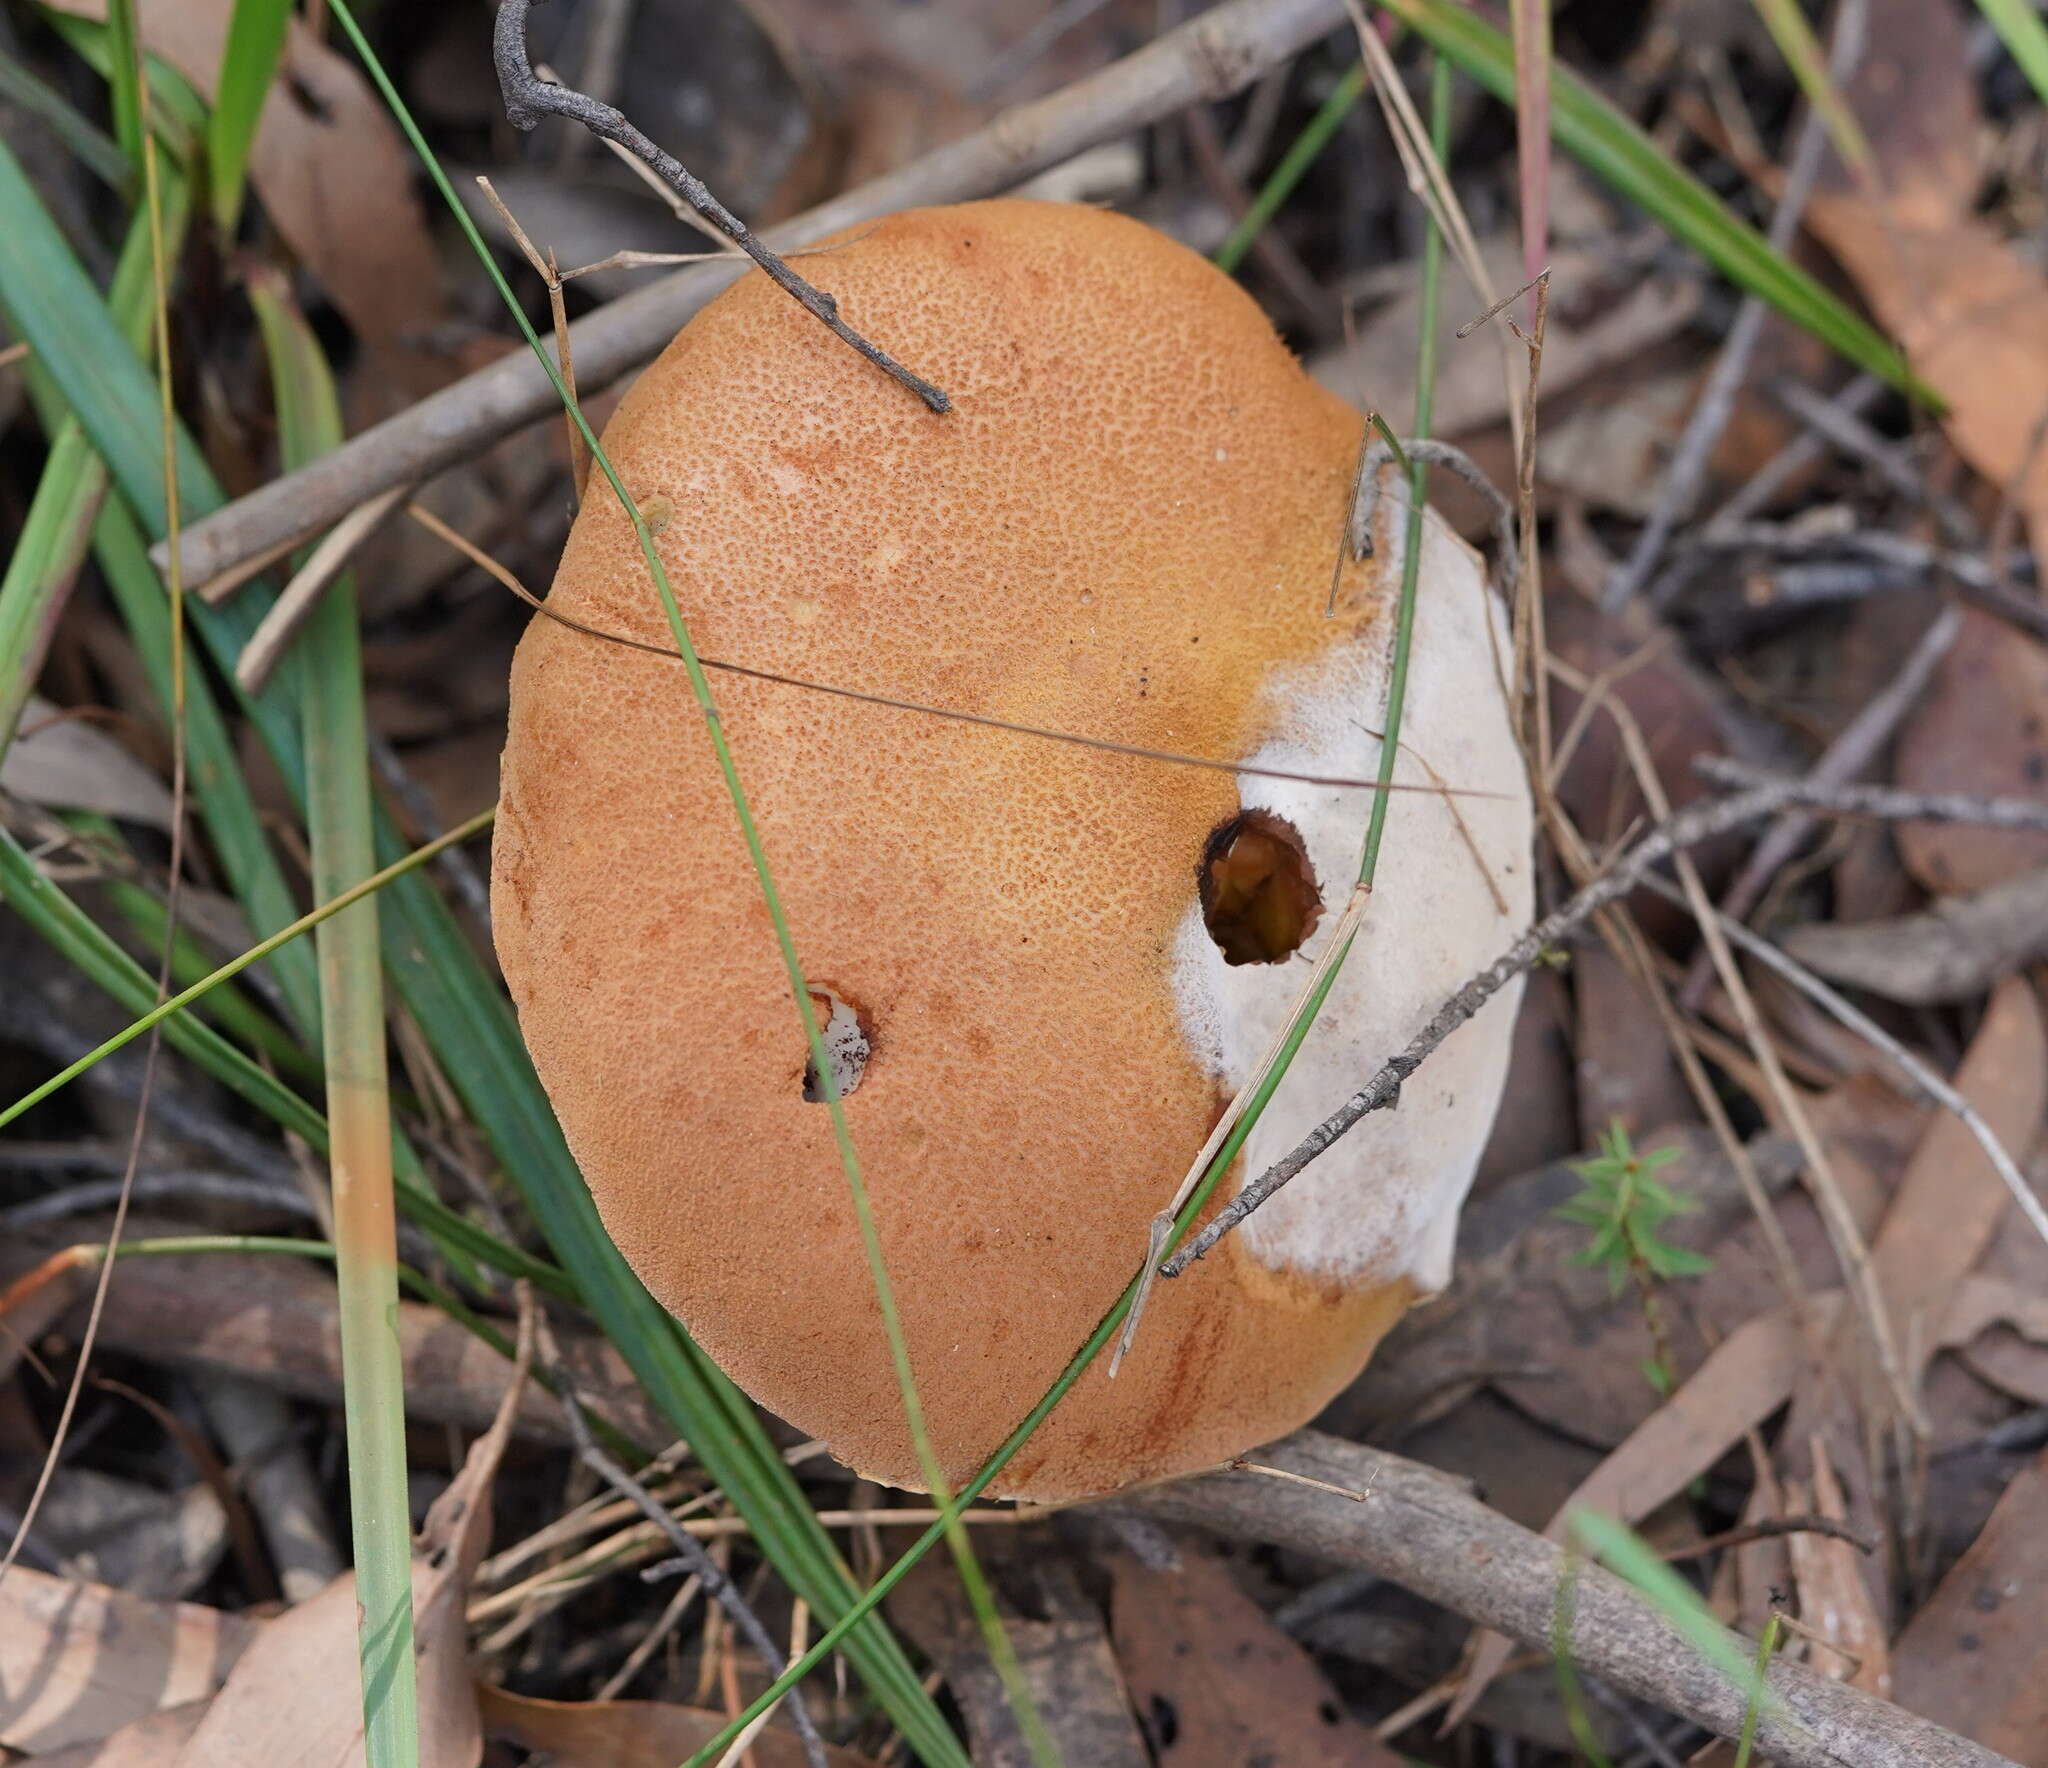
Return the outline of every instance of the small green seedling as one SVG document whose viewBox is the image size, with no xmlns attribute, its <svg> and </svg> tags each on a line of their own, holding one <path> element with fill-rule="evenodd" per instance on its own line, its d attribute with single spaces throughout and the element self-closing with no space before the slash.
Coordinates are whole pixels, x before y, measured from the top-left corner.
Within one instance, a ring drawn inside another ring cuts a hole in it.
<svg viewBox="0 0 2048 1768">
<path fill-rule="evenodd" d="M 1637 1287 L 1654 1348 L 1644 1373 L 1660 1393 L 1668 1393 L 1678 1380 L 1656 1288 L 1662 1280 L 1701 1275 L 1712 1267 L 1706 1256 L 1662 1240 L 1660 1230 L 1671 1217 L 1691 1211 L 1697 1204 L 1655 1179 L 1655 1173 L 1679 1158 L 1681 1150 L 1663 1147 L 1638 1154 L 1618 1118 L 1601 1139 L 1599 1156 L 1573 1166 L 1583 1185 L 1578 1194 L 1557 1209 L 1557 1215 L 1590 1228 L 1593 1238 L 1572 1262 L 1583 1267 L 1605 1267 L 1616 1298 L 1632 1278 Z"/>
</svg>

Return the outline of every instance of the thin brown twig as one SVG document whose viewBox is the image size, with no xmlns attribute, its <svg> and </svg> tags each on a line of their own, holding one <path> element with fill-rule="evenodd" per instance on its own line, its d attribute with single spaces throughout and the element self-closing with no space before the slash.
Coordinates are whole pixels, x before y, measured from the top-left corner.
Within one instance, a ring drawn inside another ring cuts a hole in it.
<svg viewBox="0 0 2048 1768">
<path fill-rule="evenodd" d="M 1741 782 L 1744 788 L 1732 797 L 1695 804 L 1660 824 L 1558 910 L 1536 924 L 1442 1004 L 1405 1047 L 1290 1151 L 1250 1183 L 1160 1269 L 1163 1276 L 1177 1277 L 1266 1200 L 1370 1114 L 1396 1104 L 1403 1083 L 1457 1027 L 1467 1022 L 1499 990 L 1601 909 L 1627 895 L 1663 860 L 1714 836 L 1789 808 L 1812 808 L 1829 814 L 2048 831 L 2048 804 L 1970 794 L 1908 792 L 1874 786 L 1822 786 L 1806 780 L 1759 777 L 1754 770 L 1716 758 L 1695 764 L 1710 777 Z"/>
<path fill-rule="evenodd" d="M 500 0 L 494 35 L 495 62 L 506 116 L 515 128 L 531 131 L 545 115 L 558 115 L 578 123 L 598 137 L 624 147 L 652 169 L 696 211 L 744 251 L 767 276 L 851 348 L 917 396 L 935 414 L 951 410 L 947 394 L 900 363 L 849 326 L 840 315 L 836 298 L 818 289 L 796 273 L 680 163 L 638 130 L 618 109 L 569 87 L 545 83 L 536 76 L 527 50 L 526 21 L 532 0 Z"/>
</svg>

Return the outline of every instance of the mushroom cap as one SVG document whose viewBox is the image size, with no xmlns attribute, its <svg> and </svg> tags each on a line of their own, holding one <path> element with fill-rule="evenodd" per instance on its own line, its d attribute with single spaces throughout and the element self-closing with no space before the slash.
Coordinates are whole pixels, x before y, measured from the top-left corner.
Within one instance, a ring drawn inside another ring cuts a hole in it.
<svg viewBox="0 0 2048 1768">
<path fill-rule="evenodd" d="M 656 545 L 701 652 L 786 676 L 1157 750 L 1363 780 L 1375 774 L 1406 503 L 1390 477 L 1373 560 L 1346 564 L 1333 616 L 1324 611 L 1361 435 L 1359 416 L 1308 379 L 1252 301 L 1204 260 L 1137 222 L 1083 207 L 1006 200 L 895 214 L 800 261 L 856 328 L 952 394 L 952 414 L 934 417 L 757 274 L 745 276 L 686 327 L 622 400 L 604 443 L 629 492 L 666 520 Z M 1288 1014 L 1350 891 L 1372 794 L 1116 754 L 727 675 L 711 685 L 809 982 L 864 1066 L 845 1101 L 932 1438 L 949 1481 L 965 1481 L 1051 1385 L 1137 1269 L 1151 1221 Z M 515 659 L 492 880 L 496 944 L 530 1050 L 608 1229 L 644 1281 L 740 1386 L 871 1479 L 922 1485 L 848 1188 L 756 876 L 682 668 L 536 617 Z M 1183 1279 L 1158 1285 L 1121 1374 L 1091 1366 L 993 1487 L 1038 1498 L 1075 1497 L 1216 1463 L 1304 1422 L 1349 1381 L 1409 1302 L 1446 1282 L 1456 1215 L 1499 1101 L 1514 1007 L 1507 989 L 1411 1079 L 1398 1111 L 1372 1116 Z M 1530 913 L 1530 808 L 1500 685 L 1499 614 L 1478 559 L 1428 517 L 1399 779 L 1363 930 L 1319 1021 L 1223 1190 L 1285 1151 L 1514 935 Z M 1213 835 L 1251 808 L 1269 815 L 1240 855 L 1305 853 L 1324 911 L 1300 952 L 1280 962 L 1225 963 L 1199 900 Z M 628 519 L 596 474 L 548 598 L 557 613 L 667 649 L 671 636 Z"/>
</svg>

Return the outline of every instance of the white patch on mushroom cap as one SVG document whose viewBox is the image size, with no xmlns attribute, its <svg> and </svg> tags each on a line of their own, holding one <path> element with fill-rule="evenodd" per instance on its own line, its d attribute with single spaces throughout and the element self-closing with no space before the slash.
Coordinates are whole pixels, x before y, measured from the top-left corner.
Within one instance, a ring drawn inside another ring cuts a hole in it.
<svg viewBox="0 0 2048 1768">
<path fill-rule="evenodd" d="M 1283 1155 L 1405 1044 L 1453 991 L 1505 948 L 1532 918 L 1532 809 L 1500 679 L 1510 652 L 1504 617 L 1476 556 L 1432 514 L 1426 523 L 1397 782 L 1496 794 L 1449 801 L 1429 790 L 1392 796 L 1371 896 L 1352 951 L 1315 1024 L 1241 1154 L 1239 1184 Z M 1239 1229 L 1249 1251 L 1270 1267 L 1357 1285 L 1406 1275 L 1427 1293 L 1448 1283 L 1458 1215 L 1501 1100 L 1521 982 L 1517 978 L 1441 1046 L 1406 1084 L 1397 1108 L 1372 1114 L 1273 1197 Z M 1287 819 L 1305 842 L 1325 907 L 1319 926 L 1296 955 L 1276 964 L 1226 965 L 1193 900 L 1176 934 L 1170 972 L 1183 1027 L 1198 1057 L 1228 1094 L 1240 1090 L 1285 1025 L 1311 965 L 1328 943 L 1356 876 L 1373 795 L 1241 774 L 1240 801 Z M 1371 779 L 1377 770 L 1393 624 L 1391 607 L 1359 637 L 1339 640 L 1314 662 L 1280 667 L 1267 682 L 1269 737 L 1249 762 L 1267 767 Z M 1392 495 L 1380 527 L 1386 584 L 1397 584 L 1404 518 Z M 1508 907 L 1502 913 L 1481 864 Z"/>
</svg>

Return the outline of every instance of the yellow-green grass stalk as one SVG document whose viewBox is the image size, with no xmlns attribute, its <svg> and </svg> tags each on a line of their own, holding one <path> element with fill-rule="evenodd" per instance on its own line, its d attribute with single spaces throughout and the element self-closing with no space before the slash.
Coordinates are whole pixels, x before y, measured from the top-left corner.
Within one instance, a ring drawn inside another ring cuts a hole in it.
<svg viewBox="0 0 2048 1768">
<path fill-rule="evenodd" d="M 419 1758 L 403 1363 L 396 1322 L 397 1244 L 385 1010 L 376 897 L 367 894 L 323 923 L 315 932 L 320 984 L 345 1425 L 365 1744 L 369 1768 L 416 1768 Z M 352 574 L 343 573 L 329 586 L 301 630 L 291 677 L 301 695 L 310 865 L 315 899 L 333 898 L 375 867 L 356 594 Z M 269 366 L 283 466 L 292 471 L 339 445 L 344 434 L 332 378 L 320 346 L 277 275 L 257 272 L 247 285 Z"/>
<path fill-rule="evenodd" d="M 1861 126 L 1830 73 L 1826 55 L 1797 0 L 1751 0 L 1806 99 L 1820 119 L 1844 164 L 1861 177 L 1873 171 L 1872 150 Z"/>
</svg>

